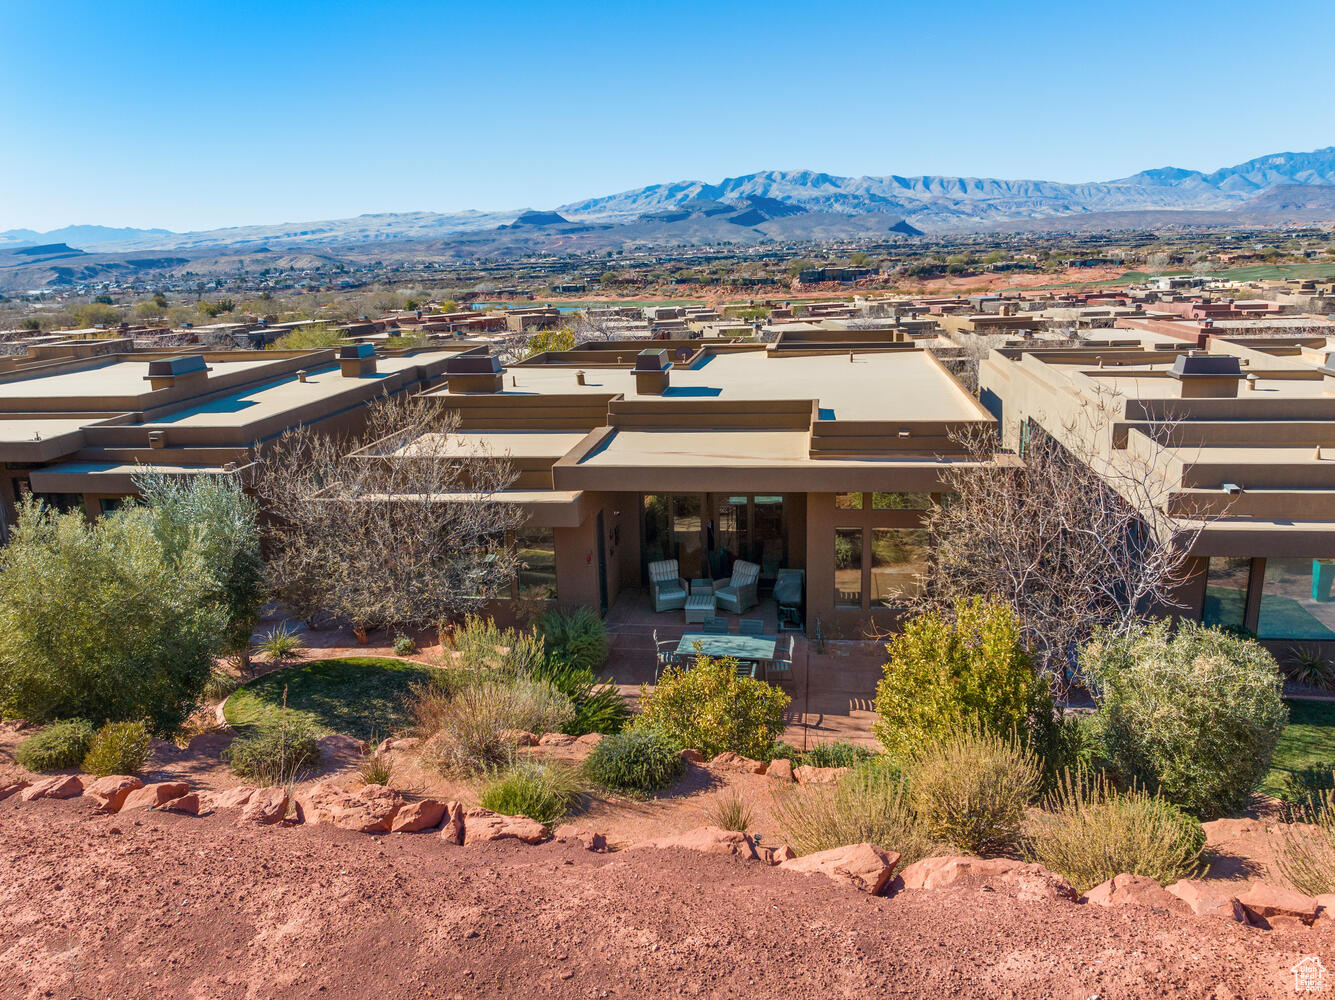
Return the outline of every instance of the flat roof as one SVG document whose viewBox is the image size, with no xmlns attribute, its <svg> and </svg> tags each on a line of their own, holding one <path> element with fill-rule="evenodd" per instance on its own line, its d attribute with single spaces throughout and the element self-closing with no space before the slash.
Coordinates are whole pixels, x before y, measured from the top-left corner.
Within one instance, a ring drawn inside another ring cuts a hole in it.
<svg viewBox="0 0 1335 1000">
<path fill-rule="evenodd" d="M 18 444 L 44 440 L 79 431 L 91 421 L 87 419 L 41 418 L 20 418 L 18 419 L 0 419 L 0 444 Z"/>
<path fill-rule="evenodd" d="M 26 369 L 14 373 L 14 377 L 0 381 L 0 398 L 13 399 L 35 397 L 124 397 L 145 395 L 152 391 L 147 380 L 149 359 L 137 360 L 110 359 L 103 362 L 72 370 L 54 372 Z M 210 379 L 252 369 L 268 363 L 270 359 L 252 359 L 231 362 L 212 359 L 208 361 Z"/>
<path fill-rule="evenodd" d="M 578 464 L 589 466 L 613 466 L 698 467 L 702 465 L 730 467 L 769 466 L 776 464 L 808 461 L 809 436 L 807 431 L 739 430 L 735 431 L 623 430 L 615 431 L 603 445 L 582 458 Z"/>
<path fill-rule="evenodd" d="M 568 453 L 587 436 L 583 431 L 458 431 L 444 435 L 443 448 L 432 453 L 464 458 L 482 455 L 559 459 Z M 432 432 L 392 452 L 393 456 L 411 456 L 419 451 L 421 441 L 438 442 L 443 436 Z"/>
</svg>

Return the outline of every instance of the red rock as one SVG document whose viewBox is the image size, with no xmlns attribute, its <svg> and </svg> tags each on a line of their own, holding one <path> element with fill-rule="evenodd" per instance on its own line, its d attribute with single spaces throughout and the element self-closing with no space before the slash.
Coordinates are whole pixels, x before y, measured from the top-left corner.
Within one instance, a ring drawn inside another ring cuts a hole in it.
<svg viewBox="0 0 1335 1000">
<path fill-rule="evenodd" d="M 364 742 L 353 737 L 342 734 L 330 734 L 319 740 L 323 756 L 327 759 L 333 759 L 339 761 L 352 761 L 360 758 L 366 753 L 367 747 Z"/>
<path fill-rule="evenodd" d="M 129 794 L 121 807 L 121 811 L 143 808 L 156 808 L 174 799 L 179 798 L 189 793 L 189 786 L 184 782 L 160 782 L 145 785 Z"/>
<path fill-rule="evenodd" d="M 550 831 L 546 826 L 527 817 L 502 815 L 482 808 L 471 808 L 464 811 L 464 845 L 506 839 L 517 839 L 525 843 L 535 844 L 550 838 Z"/>
<path fill-rule="evenodd" d="M 681 750 L 680 755 L 684 761 L 691 763 L 702 764 L 705 760 L 704 756 L 698 751 L 690 748 Z"/>
<path fill-rule="evenodd" d="M 353 792 L 330 784 L 318 786 L 309 793 L 298 796 L 297 807 L 302 822 L 309 824 L 325 823 L 355 832 L 368 833 L 389 833 L 395 817 L 404 804 L 403 797 L 383 785 L 367 785 Z"/>
<path fill-rule="evenodd" d="M 765 771 L 765 776 L 789 783 L 794 780 L 794 769 L 790 760 L 781 758 L 771 761 Z"/>
<path fill-rule="evenodd" d="M 576 739 L 576 744 L 590 748 L 595 747 L 604 739 L 603 735 L 598 733 L 589 733 L 581 736 Z"/>
<path fill-rule="evenodd" d="M 1093 888 L 1081 898 L 1082 903 L 1106 907 L 1130 905 L 1162 910 L 1176 914 L 1186 914 L 1192 912 L 1188 904 L 1176 895 L 1167 891 L 1154 878 L 1126 873 L 1122 873 Z"/>
<path fill-rule="evenodd" d="M 561 733 L 547 733 L 540 737 L 537 745 L 544 746 L 567 747 L 572 745 L 576 742 L 576 738 L 567 734 Z"/>
<path fill-rule="evenodd" d="M 607 851 L 607 841 L 603 834 L 582 829 L 573 824 L 563 824 L 554 831 L 553 836 L 557 841 L 579 841 L 586 851 L 601 852 Z"/>
<path fill-rule="evenodd" d="M 462 845 L 464 841 L 464 816 L 465 808 L 460 802 L 452 801 L 446 804 L 445 815 L 441 824 L 441 839 L 456 845 Z"/>
<path fill-rule="evenodd" d="M 391 827 L 392 832 L 401 833 L 413 833 L 435 828 L 442 822 L 446 813 L 446 804 L 432 799 L 426 799 L 404 805 L 395 815 Z"/>
<path fill-rule="evenodd" d="M 873 895 L 880 894 L 888 883 L 900 858 L 898 853 L 885 851 L 869 842 L 832 849 L 785 861 L 779 864 L 780 869 L 808 874 L 821 874 Z"/>
<path fill-rule="evenodd" d="M 29 787 L 30 782 L 23 780 L 16 780 L 0 784 L 0 801 L 1 801 Z"/>
<path fill-rule="evenodd" d="M 715 826 L 704 826 L 679 834 L 634 844 L 632 849 L 647 848 L 665 849 L 678 848 L 697 851 L 701 853 L 731 855 L 753 860 L 759 859 L 753 840 L 745 834 L 734 831 L 727 831 Z"/>
<path fill-rule="evenodd" d="M 22 790 L 21 797 L 23 801 L 31 801 L 42 798 L 59 799 L 67 799 L 80 795 L 83 790 L 83 783 L 78 775 L 56 775 L 37 782 Z"/>
<path fill-rule="evenodd" d="M 1327 920 L 1335 920 L 1335 894 L 1322 894 L 1314 897 L 1318 905 L 1318 919 Z M 0 798 L 4 798 L 1 793 Z"/>
<path fill-rule="evenodd" d="M 240 821 L 265 825 L 271 825 L 281 822 L 287 814 L 288 800 L 287 792 L 282 787 L 275 786 L 256 790 L 242 810 Z"/>
<path fill-rule="evenodd" d="M 966 878 L 999 876 L 1010 872 L 1022 866 L 1021 862 L 1009 859 L 985 859 L 955 856 L 942 856 L 924 859 L 904 867 L 899 876 L 905 889 L 939 889 Z"/>
<path fill-rule="evenodd" d="M 1314 898 L 1290 889 L 1259 884 L 1254 884 L 1237 897 L 1250 919 L 1254 922 L 1268 922 L 1275 917 L 1293 917 L 1310 926 L 1316 919 L 1318 904 Z"/>
<path fill-rule="evenodd" d="M 85 795 L 97 801 L 100 810 L 107 813 L 115 813 L 121 809 L 127 797 L 133 792 L 143 787 L 143 781 L 136 776 L 120 775 L 112 775 L 97 779 L 85 789 Z"/>
<path fill-rule="evenodd" d="M 202 803 L 200 797 L 197 793 L 189 793 L 183 796 L 173 799 L 163 804 L 160 808 L 164 811 L 169 811 L 198 816 L 207 810 Z"/>
<path fill-rule="evenodd" d="M 710 767 L 746 773 L 763 774 L 766 768 L 766 763 L 731 752 L 725 752 L 718 755 L 710 761 Z"/>
<path fill-rule="evenodd" d="M 253 786 L 240 786 L 235 788 L 213 793 L 209 797 L 209 805 L 214 809 L 244 808 L 259 789 Z"/>
<path fill-rule="evenodd" d="M 803 765 L 793 769 L 794 779 L 800 784 L 831 784 L 837 782 L 841 777 L 849 772 L 850 768 L 846 767 L 817 767 L 809 765 Z"/>
<path fill-rule="evenodd" d="M 403 738 L 391 738 L 383 740 L 375 749 L 374 754 L 381 755 L 398 752 L 407 752 L 417 749 L 422 742 L 419 738 L 405 737 Z"/>
<path fill-rule="evenodd" d="M 790 846 L 782 845 L 774 849 L 773 857 L 775 865 L 786 861 L 795 859 L 797 855 Z"/>
<path fill-rule="evenodd" d="M 1221 917 L 1243 923 L 1247 922 L 1245 911 L 1237 898 L 1229 893 L 1221 890 L 1214 884 L 1192 879 L 1182 879 L 1166 887 L 1166 891 L 1182 901 L 1195 914 Z"/>
<path fill-rule="evenodd" d="M 499 733 L 500 739 L 508 745 L 520 747 L 535 746 L 539 745 L 539 739 L 536 734 L 528 731 L 515 729 L 506 729 Z"/>
</svg>

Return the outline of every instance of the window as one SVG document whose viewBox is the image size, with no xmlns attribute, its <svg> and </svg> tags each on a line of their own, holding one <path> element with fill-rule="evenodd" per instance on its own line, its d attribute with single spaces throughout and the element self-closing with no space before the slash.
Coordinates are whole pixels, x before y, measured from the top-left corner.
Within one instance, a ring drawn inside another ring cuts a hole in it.
<svg viewBox="0 0 1335 1000">
<path fill-rule="evenodd" d="M 33 496 L 47 506 L 61 513 L 66 513 L 84 510 L 84 499 L 82 494 L 74 493 L 41 493 L 33 492 Z"/>
<path fill-rule="evenodd" d="M 877 492 L 872 494 L 872 508 L 876 510 L 898 509 L 917 510 L 924 510 L 930 508 L 932 504 L 932 498 L 930 493 L 922 492 Z"/>
<path fill-rule="evenodd" d="M 557 598 L 554 533 L 552 528 L 528 528 L 516 533 L 516 552 L 519 564 L 518 575 L 518 595 L 521 599 L 536 600 L 548 600 Z"/>
<path fill-rule="evenodd" d="M 1225 557 L 1212 557 L 1208 561 L 1206 592 L 1203 604 L 1202 619 L 1203 624 L 1214 627 L 1231 627 L 1241 629 L 1245 627 L 1245 617 L 1251 560 L 1247 558 Z"/>
<path fill-rule="evenodd" d="M 842 607 L 862 607 L 862 576 L 863 530 L 859 528 L 836 528 L 834 534 L 834 573 L 835 605 Z"/>
<path fill-rule="evenodd" d="M 1304 558 L 1268 558 L 1265 564 L 1264 580 L 1257 629 L 1258 638 L 1265 639 L 1302 640 L 1335 640 L 1335 604 L 1332 600 L 1332 583 L 1335 579 L 1335 560 Z"/>
<path fill-rule="evenodd" d="M 859 510 L 863 509 L 863 494 L 859 492 L 835 493 L 835 508 L 847 510 Z"/>
<path fill-rule="evenodd" d="M 870 598 L 873 604 L 895 605 L 917 596 L 921 591 L 921 576 L 925 572 L 929 550 L 929 537 L 926 529 L 878 529 L 872 530 Z"/>
<path fill-rule="evenodd" d="M 668 496 L 646 494 L 643 498 L 643 537 L 644 559 L 646 563 L 671 558 L 671 543 L 668 530 Z"/>
</svg>

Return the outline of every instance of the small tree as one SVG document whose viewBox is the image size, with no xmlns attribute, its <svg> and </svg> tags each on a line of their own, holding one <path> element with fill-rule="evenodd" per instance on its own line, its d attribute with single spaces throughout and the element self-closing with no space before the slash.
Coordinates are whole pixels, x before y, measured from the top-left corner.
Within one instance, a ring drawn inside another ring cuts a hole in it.
<svg viewBox="0 0 1335 1000">
<path fill-rule="evenodd" d="M 1168 620 L 1159 620 L 1123 633 L 1101 631 L 1081 652 L 1081 662 L 1101 704 L 1094 721 L 1101 751 L 1116 774 L 1125 781 L 1133 780 L 1205 820 L 1245 808 L 1248 797 L 1267 773 L 1276 741 L 1289 716 L 1282 699 L 1282 678 L 1272 656 L 1256 642 L 1185 620 L 1172 632 Z"/>
<path fill-rule="evenodd" d="M 956 602 L 949 612 L 929 611 L 915 617 L 886 644 L 890 657 L 877 688 L 875 708 L 879 717 L 873 725 L 874 733 L 894 758 L 906 760 L 961 729 L 972 727 L 985 732 L 1028 734 L 1043 752 L 1051 725 L 1053 710 L 1047 681 L 1036 675 L 1025 645 L 1019 620 L 1004 603 L 975 599 Z"/>
<path fill-rule="evenodd" d="M 729 751 L 752 757 L 768 759 L 770 749 L 784 730 L 783 712 L 791 699 L 778 688 L 758 679 L 739 676 L 735 660 L 698 657 L 693 667 L 668 666 L 652 691 L 645 690 L 641 696 L 641 715 L 636 726 L 658 733 L 681 748 L 695 748 L 708 757 Z"/>
<path fill-rule="evenodd" d="M 170 558 L 155 533 L 153 512 L 140 507 L 122 509 L 88 525 L 81 513 L 58 514 L 32 499 L 22 504 L 9 544 L 0 550 L 0 710 L 40 722 L 63 718 L 82 718 L 94 723 L 146 719 L 154 733 L 165 736 L 173 732 L 195 706 L 207 680 L 227 622 L 220 603 L 213 599 L 213 579 L 194 548 Z"/>
<path fill-rule="evenodd" d="M 517 566 L 507 535 L 522 523 L 522 513 L 501 498 L 515 475 L 508 462 L 481 451 L 463 451 L 455 447 L 456 414 L 423 397 L 397 397 L 370 404 L 365 433 L 352 439 L 333 438 L 305 427 L 286 432 L 260 461 L 255 487 L 272 520 L 267 526 L 270 583 L 291 609 L 309 620 L 322 611 L 349 622 L 363 637 L 367 628 L 401 626 L 458 619 L 509 588 Z"/>
</svg>

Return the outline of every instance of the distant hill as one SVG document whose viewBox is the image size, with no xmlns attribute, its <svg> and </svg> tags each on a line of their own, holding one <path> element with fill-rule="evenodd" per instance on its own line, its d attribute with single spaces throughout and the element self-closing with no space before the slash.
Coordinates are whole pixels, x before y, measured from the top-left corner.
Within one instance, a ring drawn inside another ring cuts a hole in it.
<svg viewBox="0 0 1335 1000">
<path fill-rule="evenodd" d="M 156 229 L 114 228 L 94 225 L 76 225 L 41 233 L 28 229 L 17 229 L 0 232 L 0 249 L 10 245 L 34 245 L 58 242 L 66 243 L 76 248 L 85 249 L 103 244 L 123 242 L 127 240 L 160 238 L 174 235 L 169 230 Z"/>
</svg>

